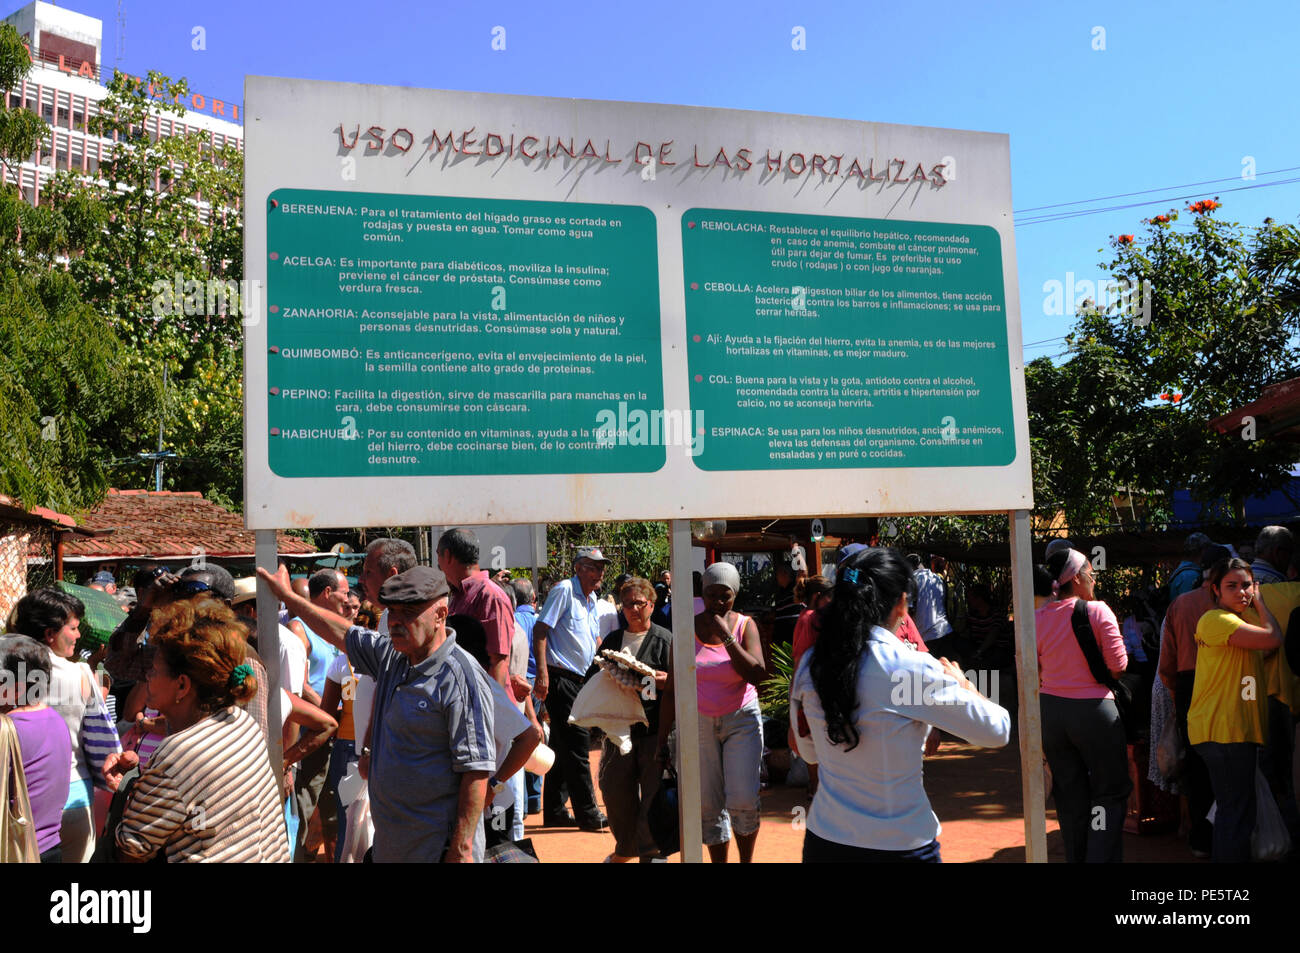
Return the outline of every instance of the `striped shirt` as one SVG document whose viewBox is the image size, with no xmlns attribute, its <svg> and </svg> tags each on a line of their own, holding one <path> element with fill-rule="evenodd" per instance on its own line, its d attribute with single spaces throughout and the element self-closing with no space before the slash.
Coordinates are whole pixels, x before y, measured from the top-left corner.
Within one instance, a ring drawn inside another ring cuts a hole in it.
<svg viewBox="0 0 1300 953">
<path fill-rule="evenodd" d="M 245 711 L 232 707 L 207 717 L 168 738 L 158 748 L 133 788 L 116 835 L 117 846 L 125 854 L 146 859 L 164 848 L 168 862 L 244 863 L 249 862 L 289 862 L 290 855 L 279 789 L 269 763 L 265 741 L 257 724 Z"/>
<path fill-rule="evenodd" d="M 108 716 L 92 672 L 85 662 L 76 662 L 51 655 L 51 679 L 48 703 L 63 719 L 69 730 L 71 742 L 70 783 L 67 807 L 83 806 L 90 803 L 92 780 L 100 775 L 107 755 L 122 751 L 116 728 Z"/>
</svg>

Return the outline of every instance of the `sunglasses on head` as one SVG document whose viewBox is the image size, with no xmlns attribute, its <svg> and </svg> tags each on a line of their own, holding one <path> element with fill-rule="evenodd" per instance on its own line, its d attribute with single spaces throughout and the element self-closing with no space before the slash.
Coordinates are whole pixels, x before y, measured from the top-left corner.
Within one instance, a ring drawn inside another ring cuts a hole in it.
<svg viewBox="0 0 1300 953">
<path fill-rule="evenodd" d="M 176 587 L 176 591 L 183 596 L 192 596 L 200 593 L 213 591 L 212 585 L 204 581 L 195 579 L 186 579 L 180 581 Z"/>
</svg>

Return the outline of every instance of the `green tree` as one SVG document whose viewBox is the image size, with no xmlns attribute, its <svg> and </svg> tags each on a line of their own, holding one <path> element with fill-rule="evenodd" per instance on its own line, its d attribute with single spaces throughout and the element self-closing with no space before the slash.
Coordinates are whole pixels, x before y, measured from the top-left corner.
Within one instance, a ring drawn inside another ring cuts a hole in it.
<svg viewBox="0 0 1300 953">
<path fill-rule="evenodd" d="M 58 217 L 55 233 L 72 251 L 69 267 L 89 301 L 103 312 L 119 335 L 143 361 L 143 371 L 161 388 L 164 367 L 168 373 L 163 407 L 164 448 L 178 455 L 165 466 L 165 487 L 197 490 L 236 510 L 242 503 L 242 309 L 249 304 L 239 291 L 242 274 L 242 155 L 230 145 L 214 151 L 209 138 L 195 131 L 183 136 L 160 136 L 159 127 L 185 111 L 175 100 L 187 96 L 186 84 L 151 71 L 146 83 L 116 72 L 98 116 L 89 121 L 93 132 L 115 139 L 117 144 L 94 178 L 65 171 L 51 188 Z M 150 449 L 156 449 L 158 418 L 135 436 Z M 131 475 L 143 483 L 150 475 L 146 463 Z"/>
<path fill-rule="evenodd" d="M 1189 205 L 1193 228 L 1179 231 L 1177 211 L 1149 219 L 1144 239 L 1122 234 L 1112 241 L 1113 258 L 1105 268 L 1137 289 L 1150 287 L 1150 308 L 1115 299 L 1082 309 L 1068 343 L 1073 356 L 1066 366 L 1073 390 L 1072 412 L 1080 416 L 1080 454 L 1065 465 L 1090 467 L 1102 493 L 1129 486 L 1160 493 L 1168 500 L 1176 489 L 1189 488 L 1200 501 L 1227 498 L 1239 518 L 1248 495 L 1280 489 L 1288 482 L 1296 451 L 1286 443 L 1213 432 L 1208 421 L 1258 397 L 1264 386 L 1296 375 L 1300 352 L 1296 347 L 1294 311 L 1279 305 L 1279 295 L 1285 293 L 1285 276 L 1259 268 L 1259 242 L 1239 225 L 1218 220 L 1213 213 L 1219 203 L 1207 200 Z"/>
<path fill-rule="evenodd" d="M 569 574 L 576 546 L 598 545 L 612 561 L 604 579 L 607 590 L 617 575 L 624 572 L 654 580 L 654 575 L 661 570 L 669 568 L 670 552 L 668 528 L 664 522 L 641 521 L 637 522 L 558 524 L 547 524 L 548 575 Z"/>
<path fill-rule="evenodd" d="M 80 299 L 75 283 L 65 272 L 48 271 L 22 275 L 7 267 L 0 275 L 0 416 L 5 422 L 0 431 L 0 492 L 19 498 L 25 505 L 75 511 L 97 504 L 112 481 L 111 460 L 131 452 L 136 445 L 132 437 L 157 413 L 157 391 L 143 361 L 117 340 L 103 318 Z"/>
<path fill-rule="evenodd" d="M 6 183 L 0 189 L 0 421 L 0 492 L 18 498 L 25 505 L 75 511 L 96 504 L 111 481 L 110 461 L 133 450 L 132 434 L 156 411 L 157 393 L 143 362 L 120 343 L 102 317 L 82 299 L 75 280 L 56 262 L 68 249 L 68 217 L 49 207 L 35 208 L 24 202 L 17 188 Z M 49 131 L 31 111 L 18 107 L 0 111 L 0 166 L 7 172 L 29 157 Z M 6 90 L 17 87 L 30 66 L 29 58 L 12 26 L 0 26 L 0 82 Z M 86 215 L 89 205 L 83 200 L 67 206 L 73 217 Z"/>
</svg>

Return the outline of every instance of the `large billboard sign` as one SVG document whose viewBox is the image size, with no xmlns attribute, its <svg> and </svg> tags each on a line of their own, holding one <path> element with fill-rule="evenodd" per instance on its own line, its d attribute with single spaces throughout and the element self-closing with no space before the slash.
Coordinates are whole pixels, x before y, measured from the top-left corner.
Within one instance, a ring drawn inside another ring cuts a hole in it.
<svg viewBox="0 0 1300 953">
<path fill-rule="evenodd" d="M 432 91 L 252 77 L 246 87 L 246 276 L 264 283 L 263 311 L 246 336 L 246 511 L 249 527 L 444 524 L 1015 510 L 1032 506 L 1011 206 L 1008 140 L 1001 135 L 725 110 Z"/>
</svg>

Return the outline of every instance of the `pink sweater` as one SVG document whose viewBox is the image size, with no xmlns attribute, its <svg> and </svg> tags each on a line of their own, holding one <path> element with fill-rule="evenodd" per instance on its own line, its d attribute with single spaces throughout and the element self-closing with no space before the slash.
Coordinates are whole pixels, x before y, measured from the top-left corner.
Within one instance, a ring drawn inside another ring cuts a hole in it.
<svg viewBox="0 0 1300 953">
<path fill-rule="evenodd" d="M 1112 692 L 1093 678 L 1072 627 L 1071 617 L 1077 598 L 1049 602 L 1035 612 L 1035 622 L 1041 693 L 1065 698 L 1086 699 L 1113 698 Z M 1127 655 L 1117 620 L 1113 612 L 1103 601 L 1094 601 L 1086 603 L 1091 627 L 1107 668 L 1113 671 L 1121 671 L 1127 667 Z"/>
</svg>

